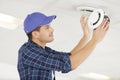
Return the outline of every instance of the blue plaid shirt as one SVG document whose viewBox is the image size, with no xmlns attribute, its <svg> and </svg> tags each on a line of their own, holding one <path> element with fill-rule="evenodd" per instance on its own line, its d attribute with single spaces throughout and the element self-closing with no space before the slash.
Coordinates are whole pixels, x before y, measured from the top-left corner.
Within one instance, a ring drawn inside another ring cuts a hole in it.
<svg viewBox="0 0 120 80">
<path fill-rule="evenodd" d="M 20 80 L 52 80 L 52 71 L 61 71 L 62 73 L 66 73 L 70 71 L 71 71 L 71 64 L 69 56 L 70 56 L 70 53 L 68 53 L 56 51 L 48 47 L 44 47 L 46 48 L 44 50 L 43 48 L 32 41 L 31 40 L 27 40 L 29 41 L 23 45 L 19 50 L 18 61 L 18 70 L 20 78 Z"/>
</svg>

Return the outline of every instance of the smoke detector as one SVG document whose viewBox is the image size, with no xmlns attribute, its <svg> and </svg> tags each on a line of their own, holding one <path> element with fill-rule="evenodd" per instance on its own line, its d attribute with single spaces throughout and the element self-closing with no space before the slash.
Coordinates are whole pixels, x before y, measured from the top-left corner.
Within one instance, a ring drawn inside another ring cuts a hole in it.
<svg viewBox="0 0 120 80">
<path fill-rule="evenodd" d="M 109 23 L 110 21 L 110 20 L 106 13 L 102 10 L 104 9 L 95 8 L 91 7 L 77 7 L 77 10 L 81 12 L 84 14 L 82 15 L 87 14 L 88 14 L 87 17 L 88 15 L 88 20 L 87 21 L 89 26 L 94 29 L 98 27 L 102 22 L 104 18 L 108 18 Z M 83 12 L 84 12 L 85 13 L 83 13 Z"/>
</svg>

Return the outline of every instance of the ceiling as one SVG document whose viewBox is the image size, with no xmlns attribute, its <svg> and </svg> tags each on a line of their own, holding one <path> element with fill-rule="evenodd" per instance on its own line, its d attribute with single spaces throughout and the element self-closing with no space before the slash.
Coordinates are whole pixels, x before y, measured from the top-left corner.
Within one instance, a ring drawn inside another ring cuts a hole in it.
<svg viewBox="0 0 120 80">
<path fill-rule="evenodd" d="M 22 20 L 26 17 L 26 15 L 30 13 L 35 11 L 39 11 L 46 14 L 47 15 L 53 15 L 53 14 L 57 15 L 57 16 L 56 20 L 52 23 L 52 27 L 53 27 L 55 31 L 54 30 L 55 41 L 47 45 L 51 47 L 54 49 L 61 51 L 70 51 L 78 42 L 82 36 L 82 32 L 80 22 L 80 17 L 82 13 L 77 10 L 77 7 L 82 6 L 91 6 L 97 8 L 102 8 L 109 16 L 111 20 L 110 27 L 110 28 L 106 36 L 102 42 L 97 45 L 97 46 L 91 55 L 75 70 L 67 74 L 64 74 L 67 77 L 60 78 L 57 80 L 67 80 L 74 79 L 74 80 L 78 78 L 84 73 L 96 73 L 105 75 L 110 77 L 119 79 L 120 77 L 120 35 L 119 37 L 120 31 L 120 8 L 120 1 L 118 0 L 89 0 L 91 1 L 83 0 L 0 0 L 0 13 L 2 13 L 10 15 L 18 18 Z M 23 27 L 22 22 L 16 29 L 12 30 L 7 29 L 3 28 L 0 27 L 0 38 L 1 36 L 0 43 L 0 63 L 6 63 L 12 65 L 16 65 L 17 63 L 17 52 L 19 48 L 23 43 L 27 41 L 27 38 L 23 30 Z M 64 75 L 59 73 L 58 74 L 57 76 L 62 76 Z"/>
</svg>

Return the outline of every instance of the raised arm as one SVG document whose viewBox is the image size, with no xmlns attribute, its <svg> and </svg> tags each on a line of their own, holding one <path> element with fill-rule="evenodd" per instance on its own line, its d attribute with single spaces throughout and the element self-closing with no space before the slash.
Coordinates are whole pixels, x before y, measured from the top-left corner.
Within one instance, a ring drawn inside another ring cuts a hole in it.
<svg viewBox="0 0 120 80">
<path fill-rule="evenodd" d="M 70 56 L 71 64 L 71 68 L 74 69 L 80 65 L 91 53 L 99 42 L 103 39 L 105 35 L 108 30 L 109 26 L 108 19 L 104 19 L 100 26 L 97 26 L 99 27 L 95 30 L 93 30 L 93 33 L 91 38 L 88 43 L 87 43 L 83 45 L 82 46 L 81 48 L 82 41 L 83 43 L 87 42 L 83 40 L 88 40 L 86 39 L 81 40 L 80 44 L 79 42 L 77 46 L 77 47 L 74 48 L 71 52 L 72 55 Z M 88 24 L 84 22 L 82 23 L 81 21 L 81 23 L 85 28 L 85 23 L 86 25 Z M 80 19 L 83 20 L 85 19 Z"/>
<path fill-rule="evenodd" d="M 90 39 L 92 35 L 93 30 L 91 29 L 90 28 L 87 24 L 87 17 L 83 16 L 82 16 L 80 20 L 81 25 L 83 33 L 83 35 L 81 39 L 77 45 L 76 44 L 75 48 L 72 49 L 71 53 L 75 53 L 74 54 L 86 45 Z"/>
</svg>

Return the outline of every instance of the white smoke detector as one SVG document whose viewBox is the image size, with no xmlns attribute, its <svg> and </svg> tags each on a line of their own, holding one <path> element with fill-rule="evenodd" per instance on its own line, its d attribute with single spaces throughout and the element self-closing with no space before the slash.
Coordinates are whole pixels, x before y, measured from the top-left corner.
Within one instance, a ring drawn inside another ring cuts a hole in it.
<svg viewBox="0 0 120 80">
<path fill-rule="evenodd" d="M 104 18 L 104 11 L 101 9 L 95 9 L 90 15 L 88 18 L 88 25 L 94 29 L 98 27 L 102 22 Z"/>
<path fill-rule="evenodd" d="M 93 28 L 94 29 L 98 27 L 102 22 L 104 18 L 108 18 L 109 20 L 107 21 L 111 21 L 110 20 L 106 13 L 101 9 L 90 7 L 77 7 L 77 10 L 82 12 L 87 13 L 89 12 L 88 20 L 87 21 L 89 26 Z"/>
</svg>

